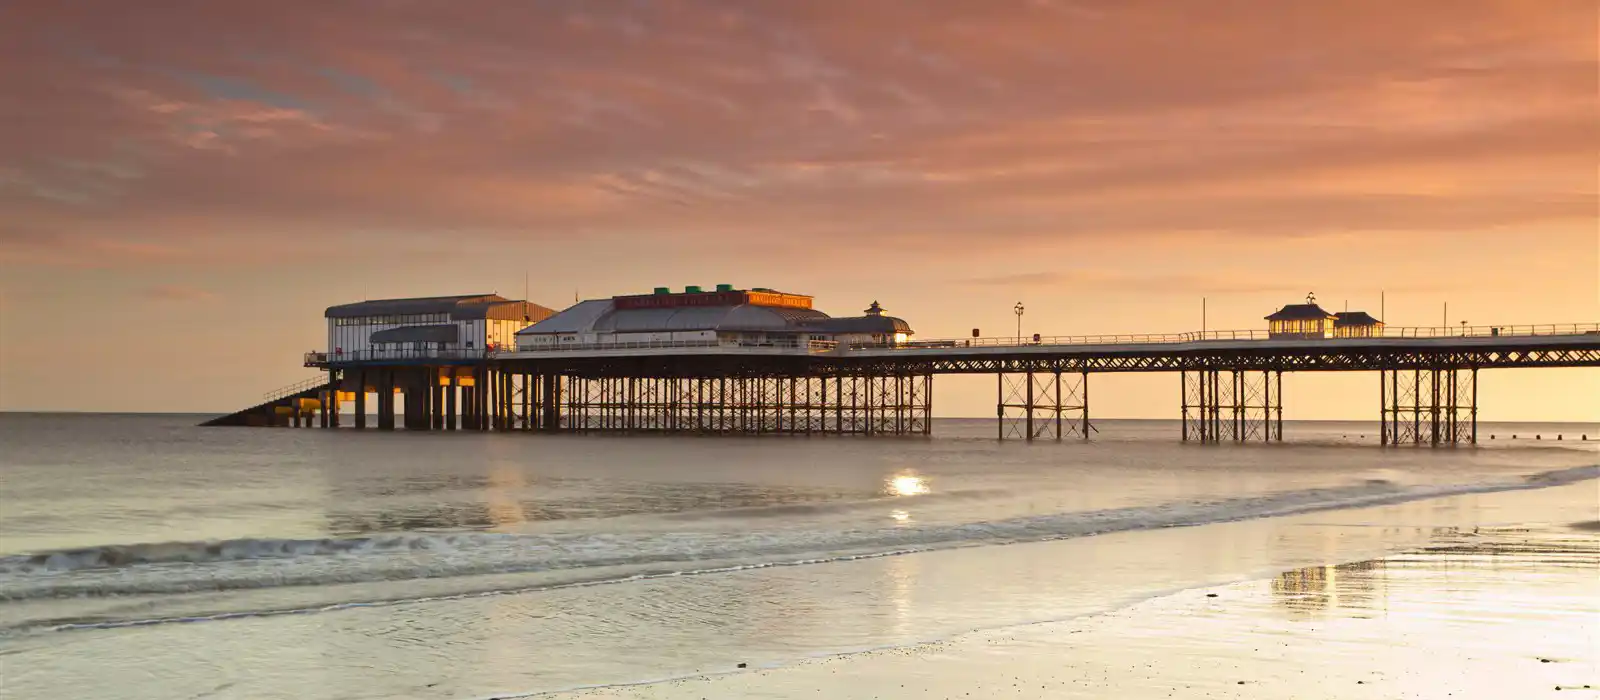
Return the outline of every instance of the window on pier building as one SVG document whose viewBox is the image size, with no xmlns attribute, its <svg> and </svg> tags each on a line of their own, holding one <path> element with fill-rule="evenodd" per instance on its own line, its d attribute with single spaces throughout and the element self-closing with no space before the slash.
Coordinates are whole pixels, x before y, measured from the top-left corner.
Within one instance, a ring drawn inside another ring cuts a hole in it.
<svg viewBox="0 0 1600 700">
<path fill-rule="evenodd" d="M 1383 335 L 1384 322 L 1365 312 L 1359 311 L 1351 312 L 1347 311 L 1337 313 L 1334 328 L 1334 337 L 1347 338 L 1379 337 Z"/>
</svg>

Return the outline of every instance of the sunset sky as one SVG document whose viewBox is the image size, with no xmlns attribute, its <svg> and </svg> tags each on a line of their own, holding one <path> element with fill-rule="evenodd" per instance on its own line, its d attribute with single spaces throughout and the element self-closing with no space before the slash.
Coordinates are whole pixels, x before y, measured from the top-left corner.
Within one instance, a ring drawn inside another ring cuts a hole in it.
<svg viewBox="0 0 1600 700">
<path fill-rule="evenodd" d="M 1314 291 L 1327 307 L 1377 310 L 1384 290 L 1391 326 L 1439 325 L 1447 301 L 1451 325 L 1600 321 L 1600 11 L 1593 0 L 997 0 L 432 2 L 423 0 L 228 2 L 0 0 L 0 410 L 227 411 L 309 375 L 300 354 L 325 346 L 324 307 L 358 299 L 499 291 L 549 306 L 663 286 L 728 283 L 813 294 L 824 311 L 853 316 L 875 299 L 926 338 L 1013 333 L 1012 304 L 1025 302 L 1027 334 L 1196 331 L 1206 296 L 1211 328 L 1264 328 L 1263 316 Z M 1600 370 L 1494 371 L 1483 378 L 1484 418 L 1600 420 Z M 1293 377 L 1286 403 L 1288 417 L 1376 419 L 1376 376 Z M 1176 376 L 1096 378 L 1096 414 L 1171 418 L 1178 411 Z M 992 379 L 936 379 L 939 414 L 994 415 Z"/>
</svg>

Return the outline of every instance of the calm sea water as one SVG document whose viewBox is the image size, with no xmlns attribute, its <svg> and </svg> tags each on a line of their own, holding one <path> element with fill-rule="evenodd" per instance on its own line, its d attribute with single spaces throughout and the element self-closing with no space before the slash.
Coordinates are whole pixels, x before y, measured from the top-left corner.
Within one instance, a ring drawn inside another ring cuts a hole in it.
<svg viewBox="0 0 1600 700">
<path fill-rule="evenodd" d="M 1061 612 L 1015 606 L 986 608 L 982 600 L 908 626 L 884 626 L 836 614 L 881 593 L 876 582 L 824 573 L 831 562 L 902 559 L 893 555 L 1213 523 L 1563 483 L 1594 477 L 1600 425 L 1485 425 L 1498 438 L 1480 449 L 1380 449 L 1371 423 L 1289 423 L 1286 445 L 1181 445 L 1175 421 L 1103 421 L 1094 442 L 997 442 L 990 420 L 937 420 L 934 438 L 558 436 L 197 428 L 198 416 L 0 415 L 0 657 L 7 669 L 0 696 L 149 697 L 472 697 L 644 680 L 698 670 L 705 659 L 733 650 L 767 660 L 898 643 Z M 432 685 L 413 678 L 424 667 L 437 676 Z M 493 675 L 458 676 L 487 664 Z"/>
</svg>

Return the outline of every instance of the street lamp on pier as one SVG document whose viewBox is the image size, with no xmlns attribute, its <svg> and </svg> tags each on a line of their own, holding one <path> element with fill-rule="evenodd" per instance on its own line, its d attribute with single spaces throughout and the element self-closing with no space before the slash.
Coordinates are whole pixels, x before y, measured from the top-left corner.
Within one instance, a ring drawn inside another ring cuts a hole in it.
<svg viewBox="0 0 1600 700">
<path fill-rule="evenodd" d="M 1020 301 L 1015 305 L 1014 309 L 1017 319 L 1017 329 L 1016 336 L 1018 345 L 1022 345 L 1022 319 L 1024 312 L 1024 305 Z"/>
</svg>

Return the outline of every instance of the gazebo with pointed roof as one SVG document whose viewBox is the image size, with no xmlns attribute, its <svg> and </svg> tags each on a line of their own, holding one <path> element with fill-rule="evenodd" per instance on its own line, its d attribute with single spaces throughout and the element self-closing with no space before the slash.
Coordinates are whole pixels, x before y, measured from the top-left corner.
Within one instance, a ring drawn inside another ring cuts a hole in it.
<svg viewBox="0 0 1600 700">
<path fill-rule="evenodd" d="M 1354 337 L 1377 337 L 1383 335 L 1384 322 L 1363 311 L 1337 312 L 1334 324 L 1334 335 L 1341 338 Z"/>
<path fill-rule="evenodd" d="M 1317 339 L 1333 337 L 1337 316 L 1317 305 L 1314 293 L 1306 295 L 1306 303 L 1287 305 L 1265 319 L 1269 321 L 1269 338 L 1274 339 Z"/>
</svg>

